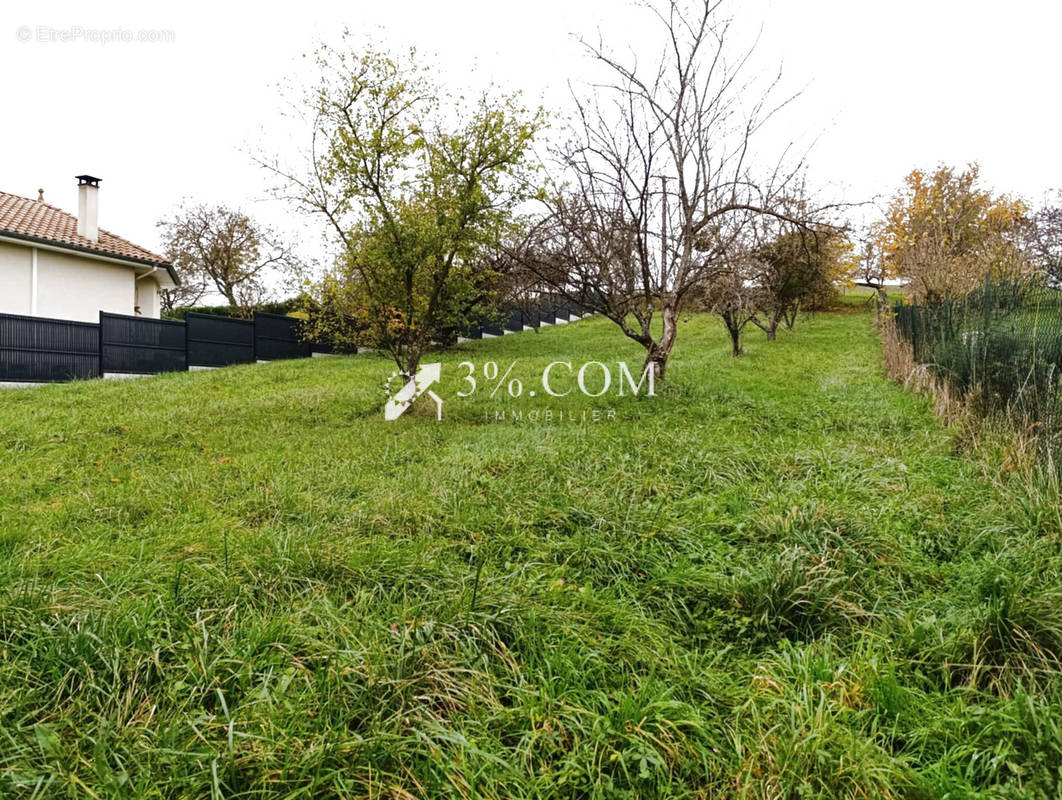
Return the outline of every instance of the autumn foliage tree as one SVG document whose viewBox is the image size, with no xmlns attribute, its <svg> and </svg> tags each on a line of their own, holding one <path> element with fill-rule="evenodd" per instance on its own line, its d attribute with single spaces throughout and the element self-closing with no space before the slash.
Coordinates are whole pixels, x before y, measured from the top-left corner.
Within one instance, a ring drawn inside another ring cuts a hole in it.
<svg viewBox="0 0 1062 800">
<path fill-rule="evenodd" d="M 994 195 L 980 184 L 978 165 L 972 164 L 960 172 L 942 165 L 930 174 L 916 169 L 906 177 L 903 188 L 891 199 L 884 222 L 878 227 L 876 238 L 887 269 L 892 275 L 907 279 L 908 291 L 920 301 L 931 303 L 964 294 L 978 286 L 989 275 L 999 278 L 1014 277 L 1027 267 L 1022 245 L 1027 209 L 1022 202 L 1004 195 Z"/>
<path fill-rule="evenodd" d="M 284 243 L 271 228 L 256 221 L 240 210 L 223 205 L 187 204 L 158 223 L 167 257 L 179 271 L 186 287 L 162 293 L 163 309 L 170 313 L 181 306 L 194 305 L 211 291 L 220 294 L 230 306 L 247 314 L 269 295 L 268 279 L 291 275 L 301 267 L 291 247 Z"/>
<path fill-rule="evenodd" d="M 840 286 L 847 278 L 851 246 L 843 231 L 837 228 L 820 225 L 811 228 L 789 227 L 755 250 L 749 281 L 755 288 L 757 296 L 756 311 L 749 320 L 766 333 L 767 340 L 774 340 L 780 323 L 792 329 L 801 310 L 819 310 L 829 307 L 835 301 Z"/>
</svg>

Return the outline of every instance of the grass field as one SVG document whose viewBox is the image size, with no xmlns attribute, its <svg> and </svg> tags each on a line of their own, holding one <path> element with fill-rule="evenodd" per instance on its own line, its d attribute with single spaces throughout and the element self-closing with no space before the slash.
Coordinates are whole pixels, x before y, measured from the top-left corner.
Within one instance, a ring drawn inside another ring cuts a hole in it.
<svg viewBox="0 0 1062 800">
<path fill-rule="evenodd" d="M 609 323 L 595 320 L 461 346 L 443 357 L 444 421 L 422 404 L 393 424 L 381 417 L 389 362 L 373 357 L 318 359 L 119 382 L 98 382 L 5 392 L 0 401 L 0 797 L 195 798 L 551 798 L 1058 797 L 1062 778 L 1062 555 L 1058 509 L 1006 486 L 999 469 L 938 424 L 927 405 L 884 379 L 870 313 L 810 317 L 770 345 L 750 331 L 747 357 L 732 360 L 719 322 L 696 317 L 682 329 L 666 387 L 656 397 L 530 398 L 544 365 L 552 361 L 641 361 Z M 524 397 L 491 399 L 481 370 L 490 358 L 524 382 Z M 474 360 L 482 384 L 473 396 L 460 399 L 464 360 Z M 529 410 L 573 413 L 578 421 L 530 420 Z"/>
</svg>

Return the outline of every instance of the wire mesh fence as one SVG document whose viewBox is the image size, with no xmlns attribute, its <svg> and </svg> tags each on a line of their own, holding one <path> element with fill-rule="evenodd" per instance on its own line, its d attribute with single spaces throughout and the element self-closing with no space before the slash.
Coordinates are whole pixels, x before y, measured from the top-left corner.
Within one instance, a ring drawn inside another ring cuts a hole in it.
<svg viewBox="0 0 1062 800">
<path fill-rule="evenodd" d="M 914 303 L 893 306 L 895 329 L 910 346 L 915 360 L 931 368 L 938 378 L 963 397 L 976 412 L 984 416 L 1001 415 L 1015 425 L 1036 434 L 1039 457 L 1056 472 L 1062 467 L 1062 289 L 1039 277 L 1028 277 L 1017 280 L 994 282 L 988 278 L 980 289 L 960 298 L 929 305 Z"/>
</svg>

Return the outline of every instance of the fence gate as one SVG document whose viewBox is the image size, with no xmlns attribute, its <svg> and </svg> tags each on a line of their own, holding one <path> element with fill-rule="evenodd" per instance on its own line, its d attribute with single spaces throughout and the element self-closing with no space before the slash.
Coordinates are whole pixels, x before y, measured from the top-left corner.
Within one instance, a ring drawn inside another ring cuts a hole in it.
<svg viewBox="0 0 1062 800">
<path fill-rule="evenodd" d="M 302 321 L 297 318 L 280 315 L 256 312 L 253 317 L 255 354 L 257 359 L 269 361 L 281 359 L 306 358 L 311 356 L 311 345 L 300 339 L 299 332 Z"/>
<path fill-rule="evenodd" d="M 253 363 L 255 359 L 255 327 L 253 321 L 189 312 L 187 316 L 185 329 L 188 366 L 209 366 L 216 367 L 242 363 Z"/>
<path fill-rule="evenodd" d="M 95 378 L 100 376 L 99 345 L 99 325 L 92 323 L 14 315 L 0 315 L 0 381 L 37 382 Z"/>
<path fill-rule="evenodd" d="M 100 357 L 102 373 L 151 374 L 187 370 L 186 354 L 185 326 L 182 322 L 100 312 Z"/>
</svg>

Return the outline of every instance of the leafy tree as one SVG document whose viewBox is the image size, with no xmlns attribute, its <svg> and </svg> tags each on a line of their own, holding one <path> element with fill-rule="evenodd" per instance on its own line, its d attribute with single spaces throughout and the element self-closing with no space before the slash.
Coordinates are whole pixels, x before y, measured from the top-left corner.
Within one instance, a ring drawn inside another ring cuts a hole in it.
<svg viewBox="0 0 1062 800">
<path fill-rule="evenodd" d="M 994 196 L 979 184 L 979 167 L 973 163 L 960 172 L 942 165 L 930 174 L 915 169 L 906 177 L 904 187 L 893 197 L 876 237 L 890 274 L 908 279 L 909 290 L 920 300 L 931 303 L 968 292 L 983 282 L 986 275 L 1002 278 L 1013 277 L 1027 268 L 1021 242 L 1027 209 L 1022 202 L 1003 195 Z"/>
<path fill-rule="evenodd" d="M 355 46 L 348 36 L 340 50 L 322 46 L 316 58 L 321 80 L 304 102 L 312 133 L 306 163 L 299 169 L 283 169 L 276 161 L 263 163 L 282 179 L 278 192 L 327 222 L 338 250 L 334 269 L 313 291 L 328 313 L 314 316 L 318 334 L 362 336 L 391 354 L 402 373 L 412 377 L 429 342 L 474 320 L 496 279 L 493 264 L 483 256 L 503 237 L 514 232 L 514 208 L 536 192 L 530 146 L 544 123 L 543 111 L 526 109 L 517 95 L 484 95 L 472 103 L 445 96 L 425 68 L 416 63 L 414 53 L 401 57 Z"/>
<path fill-rule="evenodd" d="M 843 232 L 835 228 L 819 226 L 812 228 L 797 227 L 785 230 L 756 250 L 750 280 L 757 290 L 756 312 L 750 320 L 765 332 L 768 340 L 775 340 L 778 326 L 783 323 L 791 330 L 801 309 L 821 310 L 829 307 L 835 302 L 839 284 L 847 279 L 848 259 L 851 246 Z"/>
<path fill-rule="evenodd" d="M 162 232 L 164 251 L 191 289 L 185 294 L 174 293 L 163 299 L 164 308 L 171 312 L 179 305 L 194 305 L 209 291 L 214 290 L 223 296 L 230 306 L 247 312 L 266 298 L 269 292 L 265 280 L 270 275 L 298 269 L 299 264 L 290 248 L 282 244 L 271 229 L 256 222 L 239 210 L 220 205 L 212 207 L 200 204 L 181 207 L 173 216 L 157 223 Z"/>
</svg>

